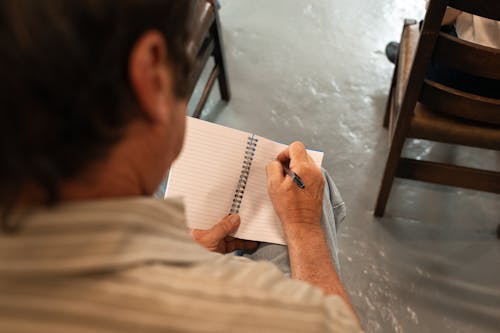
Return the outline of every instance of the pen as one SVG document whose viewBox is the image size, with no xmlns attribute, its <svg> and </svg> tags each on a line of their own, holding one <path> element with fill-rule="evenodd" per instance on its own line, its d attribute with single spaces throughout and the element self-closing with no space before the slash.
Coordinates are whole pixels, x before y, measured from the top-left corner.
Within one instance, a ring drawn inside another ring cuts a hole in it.
<svg viewBox="0 0 500 333">
<path fill-rule="evenodd" d="M 283 168 L 286 174 L 291 177 L 296 185 L 302 189 L 305 189 L 305 186 L 301 178 L 294 172 L 290 170 L 287 166 L 283 165 Z"/>
</svg>

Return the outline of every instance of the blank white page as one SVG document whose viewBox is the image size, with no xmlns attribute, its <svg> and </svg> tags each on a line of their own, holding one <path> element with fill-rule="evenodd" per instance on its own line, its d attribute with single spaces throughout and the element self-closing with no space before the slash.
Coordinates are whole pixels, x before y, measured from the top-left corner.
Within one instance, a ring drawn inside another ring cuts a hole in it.
<svg viewBox="0 0 500 333">
<path fill-rule="evenodd" d="M 208 229 L 218 222 L 229 213 L 240 174 L 247 144 L 247 139 L 251 134 L 194 118 L 188 117 L 184 146 L 179 157 L 172 165 L 169 177 L 165 197 L 180 196 L 184 198 L 188 228 Z"/>
<path fill-rule="evenodd" d="M 256 240 L 261 241 L 280 244 L 287 244 L 281 224 L 275 212 L 267 192 L 267 186 L 266 165 L 282 151 L 288 146 L 259 136 L 255 136 L 258 139 L 256 152 L 252 164 L 240 211 L 241 221 L 252 221 L 239 226 L 238 234 L 244 235 L 246 239 Z M 308 150 L 308 153 L 320 168 L 324 156 L 322 152 Z"/>
</svg>

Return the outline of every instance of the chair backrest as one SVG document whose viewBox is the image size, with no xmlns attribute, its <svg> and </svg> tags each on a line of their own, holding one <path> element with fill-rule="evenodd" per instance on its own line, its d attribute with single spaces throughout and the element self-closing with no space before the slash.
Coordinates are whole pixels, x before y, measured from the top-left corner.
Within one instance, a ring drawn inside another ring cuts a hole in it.
<svg viewBox="0 0 500 333">
<path fill-rule="evenodd" d="M 449 0 L 448 5 L 449 6 L 464 12 L 498 21 L 500 21 L 500 2 L 497 0 Z"/>
<path fill-rule="evenodd" d="M 475 44 L 455 37 L 446 33 L 440 32 L 435 47 L 433 57 L 433 62 L 477 76 L 500 80 L 500 49 L 496 49 Z M 500 21 L 500 0 L 448 0 L 448 6 L 470 14 L 480 16 L 494 20 Z"/>
<path fill-rule="evenodd" d="M 416 89 L 420 92 L 415 96 L 410 96 L 416 104 L 417 100 L 428 106 L 435 111 L 472 120 L 493 124 L 500 125 L 500 100 L 461 91 L 426 78 L 426 73 L 431 63 L 441 67 L 449 68 L 481 78 L 496 80 L 500 80 L 500 49 L 492 48 L 469 42 L 445 33 L 441 32 L 441 22 L 444 16 L 447 6 L 476 15 L 500 21 L 500 0 L 431 0 L 426 14 L 408 83 L 408 89 Z M 408 104 L 414 102 L 410 100 Z"/>
</svg>

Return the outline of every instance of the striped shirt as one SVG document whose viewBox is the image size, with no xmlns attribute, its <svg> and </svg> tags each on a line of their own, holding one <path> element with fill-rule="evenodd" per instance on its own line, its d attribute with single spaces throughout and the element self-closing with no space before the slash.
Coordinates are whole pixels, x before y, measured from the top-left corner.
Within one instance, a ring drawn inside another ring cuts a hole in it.
<svg viewBox="0 0 500 333">
<path fill-rule="evenodd" d="M 167 201 L 139 197 L 134 198 L 67 203 L 51 208 L 34 208 L 19 210 L 9 216 L 10 222 L 20 225 L 19 232 L 12 234 L 0 234 L 0 332 L 10 333 L 25 332 L 77 333 L 98 332 L 231 332 L 357 332 L 361 329 L 339 296 L 324 296 L 320 290 L 304 282 L 288 279 L 269 262 L 255 262 L 239 257 L 208 252 L 193 242 L 186 227 L 182 203 L 174 200 Z"/>
</svg>

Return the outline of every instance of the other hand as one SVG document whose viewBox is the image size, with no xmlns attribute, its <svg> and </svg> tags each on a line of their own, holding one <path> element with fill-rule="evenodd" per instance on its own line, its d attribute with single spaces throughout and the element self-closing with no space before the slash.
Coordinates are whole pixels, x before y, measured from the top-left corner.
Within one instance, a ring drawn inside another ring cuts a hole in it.
<svg viewBox="0 0 500 333">
<path fill-rule="evenodd" d="M 304 145 L 300 142 L 294 142 L 277 156 L 277 159 L 271 162 L 267 166 L 268 192 L 275 210 L 285 229 L 285 233 L 288 227 L 307 224 L 316 226 L 320 226 L 324 185 L 324 179 L 321 170 L 307 153 Z M 304 189 L 299 188 L 293 181 L 292 178 L 284 173 L 283 165 L 286 165 L 302 179 L 305 185 Z"/>
<path fill-rule="evenodd" d="M 199 244 L 211 251 L 224 254 L 238 250 L 255 251 L 258 246 L 258 242 L 239 239 L 229 235 L 236 231 L 240 224 L 240 219 L 239 215 L 228 215 L 218 223 L 208 230 L 192 229 L 191 234 L 194 240 Z"/>
</svg>

